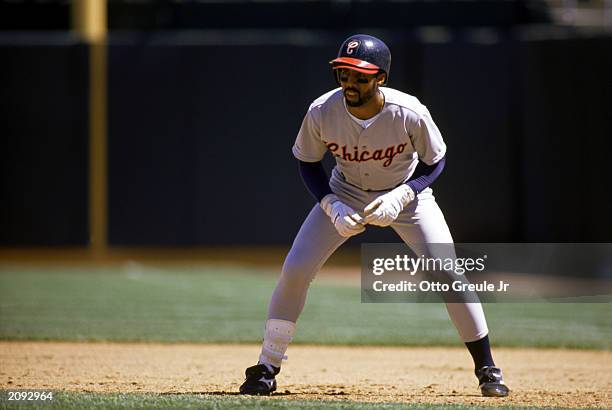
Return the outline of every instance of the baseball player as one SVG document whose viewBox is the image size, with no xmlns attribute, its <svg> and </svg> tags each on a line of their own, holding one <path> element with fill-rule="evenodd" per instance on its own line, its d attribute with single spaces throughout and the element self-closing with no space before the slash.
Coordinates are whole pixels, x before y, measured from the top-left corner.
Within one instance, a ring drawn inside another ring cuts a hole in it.
<svg viewBox="0 0 612 410">
<path fill-rule="evenodd" d="M 367 225 L 390 226 L 417 255 L 435 256 L 434 244 L 452 244 L 453 240 L 442 213 L 435 200 L 430 186 L 442 172 L 445 163 L 446 145 L 428 110 L 415 97 L 385 86 L 389 78 L 391 54 L 384 42 L 372 36 L 360 34 L 349 37 L 341 46 L 337 58 L 330 62 L 338 87 L 317 98 L 310 106 L 303 121 L 292 150 L 299 163 L 299 170 L 306 187 L 318 201 L 303 223 L 285 260 L 279 280 L 271 298 L 259 363 L 246 369 L 246 379 L 239 389 L 242 394 L 267 395 L 276 390 L 275 376 L 279 374 L 286 351 L 295 334 L 297 320 L 303 308 L 309 286 L 315 275 L 336 249 L 350 237 L 362 233 Z M 501 370 L 494 363 L 490 348 L 486 320 L 480 303 L 445 303 L 448 313 L 473 358 L 480 389 L 484 396 L 506 397 L 510 391 L 503 381 Z M 329 179 L 320 162 L 327 151 L 335 158 L 336 164 Z"/>
</svg>

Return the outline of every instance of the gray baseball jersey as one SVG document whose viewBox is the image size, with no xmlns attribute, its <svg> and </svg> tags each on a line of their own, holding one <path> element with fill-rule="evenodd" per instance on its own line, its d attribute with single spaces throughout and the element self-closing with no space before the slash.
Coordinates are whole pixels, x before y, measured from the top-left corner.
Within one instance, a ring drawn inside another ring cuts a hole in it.
<svg viewBox="0 0 612 410">
<path fill-rule="evenodd" d="M 352 118 L 346 109 L 342 89 L 337 88 L 316 99 L 310 106 L 304 119 L 292 150 L 295 157 L 302 161 L 309 162 L 320 161 L 328 149 L 336 159 L 336 172 L 340 172 L 348 183 L 364 190 L 383 190 L 392 188 L 409 179 L 420 160 L 430 165 L 439 161 L 446 154 L 446 145 L 427 108 L 415 97 L 391 88 L 380 87 L 386 101 L 383 108 L 372 123 L 365 128 Z"/>
</svg>

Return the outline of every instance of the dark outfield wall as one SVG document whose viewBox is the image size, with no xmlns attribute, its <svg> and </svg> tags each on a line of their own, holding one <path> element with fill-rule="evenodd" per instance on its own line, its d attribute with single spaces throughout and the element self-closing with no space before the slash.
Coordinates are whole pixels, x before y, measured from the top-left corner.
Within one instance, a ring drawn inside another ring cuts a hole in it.
<svg viewBox="0 0 612 410">
<path fill-rule="evenodd" d="M 313 202 L 300 181 L 290 149 L 304 113 L 312 99 L 334 86 L 327 63 L 337 50 L 334 41 L 319 45 L 208 46 L 204 45 L 176 46 L 158 38 L 143 44 L 125 37 L 111 48 L 110 105 L 111 200 L 110 237 L 114 244 L 144 244 L 289 243 Z M 390 85 L 416 94 L 430 109 L 449 145 L 447 170 L 434 189 L 457 241 L 604 241 L 610 239 L 610 219 L 603 209 L 610 195 L 604 187 L 609 177 L 603 156 L 610 147 L 605 86 L 612 63 L 603 51 L 609 40 L 586 39 L 566 41 L 551 40 L 521 42 L 501 37 L 496 42 L 462 39 L 449 43 L 423 44 L 410 40 L 391 42 L 394 56 Z M 365 240 L 396 240 L 394 234 L 373 227 Z M 574 57 L 587 64 L 568 61 Z"/>
<path fill-rule="evenodd" d="M 109 52 L 109 238 L 112 245 L 184 245 L 289 243 L 314 201 L 302 185 L 290 150 L 306 108 L 314 98 L 334 86 L 327 62 L 335 53 L 343 36 L 325 35 L 315 44 L 252 38 L 261 45 L 246 45 L 236 37 L 208 38 L 149 35 L 113 35 Z M 390 42 L 394 55 L 390 86 L 416 94 L 429 108 L 449 145 L 447 169 L 434 188 L 456 241 L 610 241 L 611 219 L 608 213 L 610 172 L 607 167 L 611 130 L 609 116 L 611 39 L 540 40 L 520 41 L 506 37 L 455 38 L 449 43 L 423 43 L 408 35 Z M 2 89 L 4 104 L 12 104 L 0 127 L 11 161 L 3 162 L 3 193 L 2 218 L 2 244 L 86 243 L 86 125 L 82 123 L 85 84 L 54 71 L 39 75 L 36 88 L 47 105 L 37 100 L 35 112 L 19 92 L 30 83 L 22 66 L 30 66 L 32 57 L 13 53 L 8 71 L 15 85 Z M 48 53 L 84 75 L 86 66 L 71 60 L 61 46 Z M 364 240 L 397 240 L 393 234 L 373 227 Z M 64 166 L 44 167 L 45 173 L 29 174 L 32 165 L 46 162 Z M 50 134 L 55 145 L 32 157 L 32 147 L 43 148 Z M 30 195 L 35 208 L 21 207 L 23 195 Z M 21 124 L 36 124 L 31 132 L 17 132 Z M 63 187 L 49 195 L 50 181 Z M 7 139 L 3 136 L 27 135 L 29 139 Z M 74 163 L 73 172 L 58 172 Z"/>
<path fill-rule="evenodd" d="M 71 37 L 61 34 L 44 37 L 19 34 L 11 37 L 0 36 L 0 151 L 0 244 L 16 246 L 31 245 L 84 245 L 88 240 L 87 217 L 87 189 L 88 66 L 88 48 Z"/>
<path fill-rule="evenodd" d="M 449 148 L 448 171 L 438 186 L 438 196 L 457 241 L 491 240 L 495 241 L 562 242 L 611 241 L 612 219 L 609 213 L 611 198 L 609 157 L 612 147 L 612 126 L 610 120 L 610 99 L 612 95 L 612 67 L 611 38 L 590 38 L 518 41 L 500 38 L 501 43 L 489 44 L 490 37 L 482 37 L 475 42 L 431 45 L 424 48 L 424 66 L 423 97 L 445 134 Z"/>
</svg>

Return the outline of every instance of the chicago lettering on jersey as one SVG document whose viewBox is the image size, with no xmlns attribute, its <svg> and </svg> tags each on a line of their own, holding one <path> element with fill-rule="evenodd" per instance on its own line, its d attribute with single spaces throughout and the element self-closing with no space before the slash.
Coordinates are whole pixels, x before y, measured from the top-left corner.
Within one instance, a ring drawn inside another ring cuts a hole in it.
<svg viewBox="0 0 612 410">
<path fill-rule="evenodd" d="M 340 146 L 340 145 L 334 142 L 325 142 L 326 146 L 331 152 L 334 157 L 339 157 L 346 161 L 355 162 L 365 162 L 370 160 L 379 161 L 384 160 L 383 167 L 387 167 L 390 166 L 395 156 L 404 152 L 408 143 L 404 143 L 390 146 L 384 149 L 378 149 L 371 152 L 367 150 L 360 151 L 358 146 L 354 146 L 353 150 L 347 149 L 347 145 Z"/>
</svg>

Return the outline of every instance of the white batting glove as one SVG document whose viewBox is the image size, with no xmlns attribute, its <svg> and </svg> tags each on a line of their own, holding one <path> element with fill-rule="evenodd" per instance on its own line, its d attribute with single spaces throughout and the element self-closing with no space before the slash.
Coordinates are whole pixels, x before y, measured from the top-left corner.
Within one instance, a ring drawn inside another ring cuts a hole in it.
<svg viewBox="0 0 612 410">
<path fill-rule="evenodd" d="M 364 231 L 363 218 L 356 212 L 352 208 L 341 202 L 335 194 L 328 194 L 321 200 L 320 205 L 324 212 L 329 216 L 337 231 L 342 237 L 350 237 L 358 234 Z"/>
<path fill-rule="evenodd" d="M 370 224 L 383 227 L 389 226 L 398 217 L 400 213 L 415 197 L 414 191 L 407 184 L 403 184 L 398 187 L 385 194 L 381 195 L 365 207 L 364 211 L 365 215 L 363 222 L 365 224 Z"/>
</svg>

